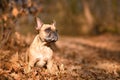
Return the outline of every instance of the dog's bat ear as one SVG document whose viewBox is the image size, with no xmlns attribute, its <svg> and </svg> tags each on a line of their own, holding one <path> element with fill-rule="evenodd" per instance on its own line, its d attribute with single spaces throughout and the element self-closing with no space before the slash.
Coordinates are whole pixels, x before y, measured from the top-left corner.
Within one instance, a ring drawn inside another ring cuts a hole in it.
<svg viewBox="0 0 120 80">
<path fill-rule="evenodd" d="M 56 26 L 56 21 L 54 19 L 52 25 L 55 26 Z"/>
<path fill-rule="evenodd" d="M 36 30 L 38 30 L 42 27 L 43 23 L 40 19 L 40 18 L 37 17 L 36 19 L 37 25 Z"/>
</svg>

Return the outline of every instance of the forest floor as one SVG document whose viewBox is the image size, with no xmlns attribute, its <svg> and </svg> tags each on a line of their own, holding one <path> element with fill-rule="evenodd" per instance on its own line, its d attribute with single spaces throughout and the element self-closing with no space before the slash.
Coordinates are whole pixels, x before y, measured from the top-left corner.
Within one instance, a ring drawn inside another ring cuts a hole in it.
<svg viewBox="0 0 120 80">
<path fill-rule="evenodd" d="M 23 36 L 16 33 L 17 37 L 13 37 L 16 39 L 11 39 L 14 41 L 7 43 L 5 47 L 0 49 L 0 80 L 120 80 L 120 37 L 118 36 L 108 35 L 104 35 L 89 37 L 72 37 L 60 36 L 59 40 L 56 43 L 58 49 L 57 50 L 54 54 L 54 60 L 56 61 L 56 65 L 60 68 L 58 73 L 54 74 L 52 74 L 48 73 L 45 69 L 37 68 L 39 67 L 34 67 L 32 70 L 32 72 L 25 74 L 24 71 L 25 66 L 24 59 L 25 53 L 27 49 L 32 41 L 34 37 L 34 35 Z"/>
</svg>

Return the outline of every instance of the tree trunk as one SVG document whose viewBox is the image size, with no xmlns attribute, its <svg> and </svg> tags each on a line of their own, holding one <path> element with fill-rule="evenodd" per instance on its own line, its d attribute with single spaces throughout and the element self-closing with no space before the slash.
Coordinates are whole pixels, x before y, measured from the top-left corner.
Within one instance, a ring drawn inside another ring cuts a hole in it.
<svg viewBox="0 0 120 80">
<path fill-rule="evenodd" d="M 84 23 L 86 23 L 83 29 L 84 29 L 84 31 L 86 34 L 91 33 L 94 26 L 94 20 L 92 15 L 90 9 L 88 2 L 86 0 L 82 0 L 84 13 L 86 22 Z"/>
</svg>

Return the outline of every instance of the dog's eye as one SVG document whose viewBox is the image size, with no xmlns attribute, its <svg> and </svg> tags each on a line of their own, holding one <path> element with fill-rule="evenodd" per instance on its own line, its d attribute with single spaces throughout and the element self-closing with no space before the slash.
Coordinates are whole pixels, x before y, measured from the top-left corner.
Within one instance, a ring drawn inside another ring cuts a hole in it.
<svg viewBox="0 0 120 80">
<path fill-rule="evenodd" d="M 45 32 L 49 33 L 51 30 L 51 28 L 47 28 L 46 30 L 45 28 Z"/>
</svg>

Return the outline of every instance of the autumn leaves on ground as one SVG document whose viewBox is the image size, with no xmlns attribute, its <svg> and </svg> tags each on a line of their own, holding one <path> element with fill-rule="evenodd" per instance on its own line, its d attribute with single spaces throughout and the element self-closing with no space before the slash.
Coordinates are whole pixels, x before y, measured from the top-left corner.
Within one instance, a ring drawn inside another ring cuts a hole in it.
<svg viewBox="0 0 120 80">
<path fill-rule="evenodd" d="M 24 69 L 26 66 L 25 62 L 24 64 L 24 59 L 26 50 L 29 46 L 35 35 L 29 35 L 25 36 L 21 35 L 18 33 L 16 33 L 11 42 L 5 46 L 0 49 L 0 80 L 113 80 L 120 79 L 120 37 L 117 36 L 105 35 L 90 37 L 66 37 L 60 36 L 59 40 L 56 44 L 57 46 L 57 50 L 54 54 L 55 63 L 58 67 L 59 68 L 59 72 L 55 74 L 49 74 L 46 69 L 42 68 L 34 67 L 30 73 L 26 74 L 24 73 Z"/>
</svg>

